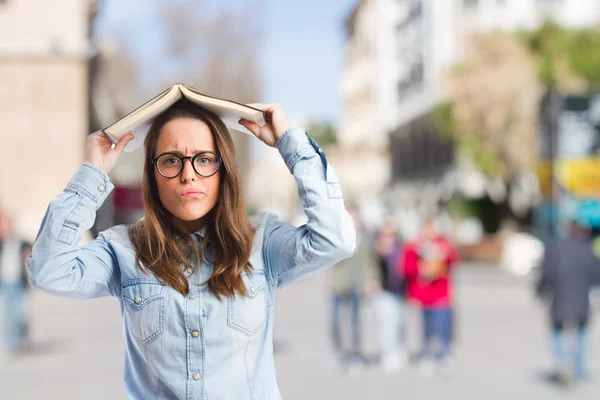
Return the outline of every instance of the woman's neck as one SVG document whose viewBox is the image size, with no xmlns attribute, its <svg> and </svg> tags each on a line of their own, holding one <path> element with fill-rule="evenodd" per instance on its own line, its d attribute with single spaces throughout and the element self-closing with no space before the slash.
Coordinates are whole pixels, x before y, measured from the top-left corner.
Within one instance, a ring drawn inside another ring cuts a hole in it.
<svg viewBox="0 0 600 400">
<path fill-rule="evenodd" d="M 201 230 L 206 225 L 206 221 L 204 217 L 197 220 L 189 221 L 185 221 L 173 216 L 172 218 L 172 222 L 176 229 L 181 232 L 185 234 L 193 234 Z"/>
</svg>

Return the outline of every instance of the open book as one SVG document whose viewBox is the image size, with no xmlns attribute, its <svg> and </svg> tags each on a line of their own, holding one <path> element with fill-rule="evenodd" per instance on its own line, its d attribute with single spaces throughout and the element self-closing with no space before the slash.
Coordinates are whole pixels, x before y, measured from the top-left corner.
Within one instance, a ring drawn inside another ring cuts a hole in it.
<svg viewBox="0 0 600 400">
<path fill-rule="evenodd" d="M 253 134 L 237 122 L 241 119 L 245 119 L 262 126 L 266 123 L 264 112 L 259 109 L 233 101 L 216 97 L 200 91 L 184 84 L 175 84 L 138 108 L 101 131 L 114 143 L 127 133 L 132 132 L 136 137 L 125 146 L 125 151 L 130 152 L 143 145 L 144 140 L 154 119 L 180 99 L 184 98 L 217 114 L 228 128 L 236 130 L 252 135 Z"/>
</svg>

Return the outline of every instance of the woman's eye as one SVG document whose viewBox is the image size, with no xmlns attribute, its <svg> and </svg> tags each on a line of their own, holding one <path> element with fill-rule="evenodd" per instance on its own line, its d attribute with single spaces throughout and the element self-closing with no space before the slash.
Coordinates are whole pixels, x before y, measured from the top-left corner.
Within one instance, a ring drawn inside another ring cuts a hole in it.
<svg viewBox="0 0 600 400">
<path fill-rule="evenodd" d="M 176 157 L 170 157 L 164 160 L 164 164 L 169 165 L 175 165 L 179 163 L 181 161 Z"/>
</svg>

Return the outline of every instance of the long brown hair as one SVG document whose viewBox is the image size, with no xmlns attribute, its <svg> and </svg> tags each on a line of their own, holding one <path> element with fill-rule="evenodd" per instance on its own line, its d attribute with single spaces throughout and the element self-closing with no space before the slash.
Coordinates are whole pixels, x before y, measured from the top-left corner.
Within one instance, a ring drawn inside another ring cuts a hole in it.
<svg viewBox="0 0 600 400">
<path fill-rule="evenodd" d="M 219 300 L 222 296 L 233 297 L 236 293 L 246 295 L 247 291 L 241 276 L 242 271 L 252 272 L 253 266 L 249 263 L 255 231 L 246 214 L 240 172 L 231 135 L 220 118 L 211 112 L 184 100 L 176 103 L 165 112 L 155 119 L 144 141 L 145 157 L 142 188 L 145 211 L 144 218 L 130 227 L 129 236 L 136 250 L 136 262 L 142 271 L 149 271 L 165 283 L 184 295 L 189 292 L 189 282 L 183 270 L 193 266 L 192 259 L 198 267 L 206 256 L 207 248 L 210 242 L 212 260 L 206 260 L 214 264 L 214 269 L 207 283 L 210 290 Z M 198 248 L 192 236 L 179 231 L 171 222 L 172 215 L 162 204 L 159 198 L 152 161 L 161 130 L 168 121 L 182 118 L 188 118 L 200 120 L 207 124 L 211 131 L 215 142 L 216 151 L 222 158 L 219 193 L 216 205 L 203 217 L 204 221 L 205 233 Z"/>
</svg>

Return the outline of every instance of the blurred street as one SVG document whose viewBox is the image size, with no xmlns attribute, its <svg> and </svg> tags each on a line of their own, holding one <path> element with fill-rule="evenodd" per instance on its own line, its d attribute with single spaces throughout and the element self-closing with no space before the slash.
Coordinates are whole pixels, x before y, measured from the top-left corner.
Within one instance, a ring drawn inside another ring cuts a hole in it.
<svg viewBox="0 0 600 400">
<path fill-rule="evenodd" d="M 551 385 L 545 378 L 550 362 L 545 314 L 532 295 L 530 279 L 510 277 L 492 266 L 481 265 L 463 269 L 456 278 L 458 340 L 456 378 L 450 379 L 421 377 L 415 365 L 410 365 L 396 375 L 384 375 L 376 365 L 348 376 L 339 375 L 334 368 L 328 333 L 329 301 L 326 288 L 326 274 L 321 274 L 283 290 L 279 294 L 275 334 L 278 347 L 276 358 L 279 384 L 284 399 L 398 399 L 403 398 L 488 399 L 600 399 L 600 337 L 598 324 L 592 327 L 590 350 L 591 382 L 584 386 L 562 389 Z M 4 354 L 0 360 L 0 384 L 3 399 L 112 399 L 125 398 L 122 381 L 123 345 L 117 300 L 71 301 L 36 292 L 33 301 L 33 338 L 37 345 L 30 355 L 17 359 L 8 359 Z M 371 308 L 367 306 L 363 310 L 366 333 L 364 340 L 369 354 L 376 355 L 377 349 Z M 416 349 L 419 322 L 416 313 L 411 309 L 407 326 L 410 352 Z"/>
</svg>

